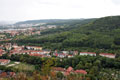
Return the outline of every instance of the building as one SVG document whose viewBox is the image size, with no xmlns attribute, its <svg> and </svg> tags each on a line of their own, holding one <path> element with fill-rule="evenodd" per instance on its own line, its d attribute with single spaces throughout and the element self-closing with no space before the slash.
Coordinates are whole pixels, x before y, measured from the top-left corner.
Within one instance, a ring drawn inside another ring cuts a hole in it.
<svg viewBox="0 0 120 80">
<path fill-rule="evenodd" d="M 78 55 L 78 51 L 70 51 L 69 55 L 70 54 L 71 54 L 75 56 L 76 55 Z"/>
<path fill-rule="evenodd" d="M 46 50 L 43 50 L 45 54 L 50 54 L 51 52 L 51 50 L 44 49 Z"/>
<path fill-rule="evenodd" d="M 74 72 L 74 73 L 79 74 L 86 74 L 88 73 L 84 70 L 77 70 L 75 71 Z"/>
<path fill-rule="evenodd" d="M 68 67 L 67 69 L 59 67 L 54 67 L 52 70 L 56 72 L 60 72 L 64 74 L 66 76 L 70 75 L 70 73 L 75 74 L 81 74 L 86 75 L 88 73 L 86 71 L 81 69 L 79 70 L 75 70 L 71 67 Z"/>
<path fill-rule="evenodd" d="M 32 46 L 26 46 L 27 49 L 36 50 L 42 50 L 42 47 Z"/>
<path fill-rule="evenodd" d="M 59 53 L 57 57 L 63 58 L 67 56 L 63 53 Z"/>
<path fill-rule="evenodd" d="M 68 58 L 75 57 L 72 55 L 68 55 Z"/>
<path fill-rule="evenodd" d="M 0 49 L 0 56 L 1 56 L 6 52 L 4 50 Z"/>
<path fill-rule="evenodd" d="M 52 70 L 56 72 L 61 72 L 63 73 L 67 70 L 65 68 L 59 67 L 53 67 Z"/>
<path fill-rule="evenodd" d="M 5 46 L 6 50 L 11 50 L 12 48 L 12 44 L 10 43 L 6 43 Z"/>
<path fill-rule="evenodd" d="M 14 72 L 5 72 L 1 70 L 0 69 L 0 80 L 1 80 L 1 78 L 8 77 L 13 77 L 17 74 Z"/>
<path fill-rule="evenodd" d="M 111 58 L 115 58 L 116 55 L 115 54 L 107 53 L 101 53 L 98 55 L 105 57 Z"/>
<path fill-rule="evenodd" d="M 6 59 L 0 59 L 0 65 L 5 65 L 11 62 L 9 61 L 11 60 Z"/>
<path fill-rule="evenodd" d="M 86 56 L 84 55 L 88 56 L 86 55 L 92 56 L 96 56 L 96 53 L 92 52 L 80 52 L 80 55 Z"/>
<path fill-rule="evenodd" d="M 7 77 L 7 73 L 6 72 L 2 72 L 1 74 L 0 72 L 0 78 L 3 77 Z"/>
<path fill-rule="evenodd" d="M 62 51 L 62 53 L 67 54 L 65 55 L 69 54 L 69 51 Z"/>
</svg>

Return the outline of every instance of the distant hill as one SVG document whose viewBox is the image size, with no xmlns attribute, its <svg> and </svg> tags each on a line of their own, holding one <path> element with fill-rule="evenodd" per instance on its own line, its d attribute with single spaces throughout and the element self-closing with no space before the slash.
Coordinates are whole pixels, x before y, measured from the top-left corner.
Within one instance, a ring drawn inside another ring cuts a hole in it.
<svg viewBox="0 0 120 80">
<path fill-rule="evenodd" d="M 63 22 L 67 22 L 73 20 L 84 20 L 82 19 L 44 19 L 42 20 L 31 20 L 19 22 L 15 23 L 18 24 L 31 24 L 44 23 L 50 23 Z"/>
</svg>

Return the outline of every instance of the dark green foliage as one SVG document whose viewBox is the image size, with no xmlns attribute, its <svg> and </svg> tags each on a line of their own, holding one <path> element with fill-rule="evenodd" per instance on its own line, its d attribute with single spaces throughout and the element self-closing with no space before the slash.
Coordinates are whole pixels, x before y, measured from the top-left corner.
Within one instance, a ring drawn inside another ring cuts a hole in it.
<svg viewBox="0 0 120 80">
<path fill-rule="evenodd" d="M 94 52 L 97 48 L 98 49 L 104 52 L 112 51 L 112 53 L 116 53 L 116 52 L 120 47 L 120 21 L 120 16 L 113 16 L 111 17 L 107 17 L 98 19 L 94 21 L 94 20 L 89 21 L 89 23 L 82 25 L 81 26 L 81 22 L 79 23 L 77 22 L 76 24 L 74 21 L 70 23 L 67 29 L 69 30 L 68 28 L 73 27 L 75 29 L 73 29 L 69 31 L 63 30 L 65 32 L 60 31 L 59 33 L 59 29 L 54 32 L 54 30 L 53 29 L 54 35 L 51 31 L 49 33 L 49 31 L 45 33 L 42 34 L 47 34 L 52 33 L 51 35 L 45 35 L 37 37 L 29 37 L 15 41 L 13 42 L 16 42 L 20 44 L 26 44 L 33 45 L 44 46 L 42 47 L 54 50 L 56 49 L 63 50 L 77 50 L 82 51 L 80 50 L 92 51 L 92 49 L 95 49 L 93 50 Z"/>
</svg>

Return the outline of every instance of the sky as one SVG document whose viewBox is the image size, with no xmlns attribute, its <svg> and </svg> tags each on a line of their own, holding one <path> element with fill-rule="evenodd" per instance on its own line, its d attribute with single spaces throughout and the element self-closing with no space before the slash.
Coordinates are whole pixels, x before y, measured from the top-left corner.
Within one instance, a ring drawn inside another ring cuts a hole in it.
<svg viewBox="0 0 120 80">
<path fill-rule="evenodd" d="M 120 15 L 120 0 L 0 0 L 0 21 L 21 21 L 28 20 L 45 19 L 68 19 L 91 18 L 97 18 L 101 17 L 108 16 Z"/>
</svg>

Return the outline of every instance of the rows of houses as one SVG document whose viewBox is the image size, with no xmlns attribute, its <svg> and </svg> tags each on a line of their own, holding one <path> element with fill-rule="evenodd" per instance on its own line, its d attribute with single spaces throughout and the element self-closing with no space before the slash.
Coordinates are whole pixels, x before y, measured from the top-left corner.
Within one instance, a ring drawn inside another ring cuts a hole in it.
<svg viewBox="0 0 120 80">
<path fill-rule="evenodd" d="M 80 52 L 80 53 L 77 51 L 60 51 L 54 50 L 56 51 L 46 50 L 44 48 L 44 51 L 42 47 L 34 46 L 19 46 L 16 44 L 7 43 L 5 44 L 0 46 L 0 56 L 3 56 L 1 55 L 6 53 L 5 50 L 2 49 L 10 50 L 9 51 L 9 53 L 10 55 L 15 54 L 27 54 L 31 56 L 47 57 L 50 57 L 55 56 L 61 58 L 70 58 L 76 56 L 74 55 L 88 56 L 86 55 L 92 56 L 96 56 L 96 53 L 94 52 Z M 115 58 L 116 55 L 111 53 L 101 53 L 98 55 L 105 57 L 111 58 Z"/>
<path fill-rule="evenodd" d="M 99 55 L 104 57 L 111 58 L 115 58 L 117 56 L 115 54 L 109 53 L 99 53 Z M 80 52 L 80 55 L 84 56 L 87 55 L 92 56 L 96 56 L 96 53 L 92 52 Z"/>
<path fill-rule="evenodd" d="M 17 74 L 14 72 L 5 72 L 1 70 L 0 71 L 0 80 L 2 80 L 2 78 L 7 77 L 13 77 Z"/>
<path fill-rule="evenodd" d="M 0 31 L 0 34 L 2 34 L 2 35 L 0 35 L 0 39 L 2 39 L 3 40 L 4 38 L 7 38 L 6 35 L 3 35 L 3 34 L 9 34 L 10 37 L 14 37 L 22 34 L 22 35 L 41 35 L 41 31 L 46 29 L 56 28 L 56 25 L 47 25 L 47 26 L 42 26 L 40 25 L 40 28 L 34 28 L 29 26 L 29 27 L 25 27 L 23 28 L 22 29 L 20 28 L 20 29 L 7 29 L 7 30 L 2 30 L 2 31 Z M 25 26 L 24 24 L 23 25 L 21 25 L 21 27 L 24 25 Z M 3 39 L 2 38 L 3 38 Z"/>
<path fill-rule="evenodd" d="M 52 70 L 56 72 L 61 72 L 62 73 L 66 76 L 70 75 L 71 74 L 79 74 L 86 75 L 87 74 L 86 70 L 81 69 L 77 70 L 75 70 L 71 67 L 68 67 L 67 69 L 60 67 L 53 67 Z"/>
<path fill-rule="evenodd" d="M 53 51 L 53 56 L 54 56 L 58 57 L 63 58 L 67 57 L 70 58 L 76 55 L 78 55 L 78 51 L 55 51 L 54 53 Z"/>
<path fill-rule="evenodd" d="M 9 50 L 9 55 L 16 54 L 27 54 L 31 56 L 44 57 L 50 57 L 55 56 L 61 58 L 70 58 L 75 56 L 76 55 L 85 56 L 89 56 L 87 55 L 92 56 L 96 56 L 98 55 L 94 52 L 80 52 L 80 53 L 77 51 L 60 51 L 54 50 L 56 51 L 47 50 L 43 50 L 43 49 L 42 47 L 34 46 L 19 46 L 16 44 L 6 43 L 8 44 L 2 45 L 0 47 L 0 56 L 1 56 L 7 52 L 3 49 Z M 68 67 L 67 69 L 60 67 L 54 67 L 52 70 L 56 72 L 61 72 L 66 76 L 72 74 L 79 74 L 86 75 L 87 73 L 86 71 L 82 69 L 78 70 L 74 70 L 72 67 Z M 0 77 L 6 77 L 13 76 L 16 74 L 13 72 L 2 72 L 1 70 L 0 75 Z M 99 56 L 101 56 L 109 58 L 115 58 L 116 55 L 111 53 L 100 53 Z M 6 59 L 0 59 L 0 65 L 6 65 L 10 63 L 10 60 Z"/>
<path fill-rule="evenodd" d="M 4 34 L 5 35 L 1 35 L 0 37 L 4 38 L 2 39 L 7 38 L 5 34 L 10 34 L 9 35 L 9 37 L 12 37 L 10 38 L 20 35 L 36 35 L 34 34 L 40 35 L 40 30 L 38 30 L 34 28 L 25 28 L 23 29 L 9 29 L 11 30 L 7 29 L 9 30 L 4 30 L 0 32 L 0 34 Z"/>
</svg>

